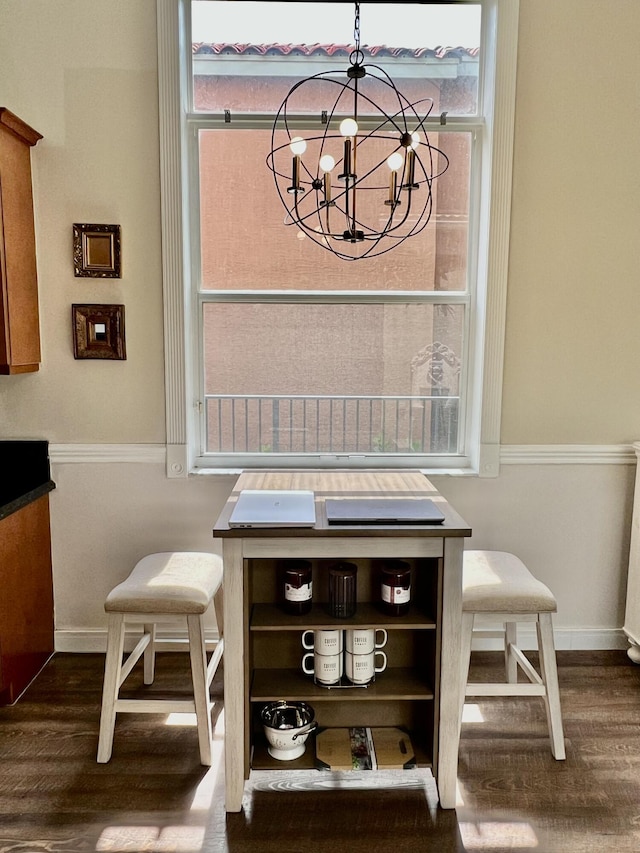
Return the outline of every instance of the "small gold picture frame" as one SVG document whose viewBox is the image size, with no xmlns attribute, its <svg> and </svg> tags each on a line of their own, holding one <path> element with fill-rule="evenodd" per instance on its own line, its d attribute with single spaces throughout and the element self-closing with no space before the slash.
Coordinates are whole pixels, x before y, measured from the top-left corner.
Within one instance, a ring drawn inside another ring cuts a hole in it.
<svg viewBox="0 0 640 853">
<path fill-rule="evenodd" d="M 73 224 L 73 247 L 74 273 L 76 277 L 111 278 L 121 278 L 121 266 L 120 225 L 82 224 Z"/>
<path fill-rule="evenodd" d="M 72 311 L 74 354 L 75 359 L 95 359 L 126 360 L 124 320 L 124 305 L 81 304 L 72 304 Z"/>
</svg>

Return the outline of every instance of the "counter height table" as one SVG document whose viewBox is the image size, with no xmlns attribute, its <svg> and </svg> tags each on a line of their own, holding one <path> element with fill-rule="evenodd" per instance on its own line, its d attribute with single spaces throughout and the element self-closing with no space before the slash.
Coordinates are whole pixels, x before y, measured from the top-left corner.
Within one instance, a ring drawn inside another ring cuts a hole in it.
<svg viewBox="0 0 640 853">
<path fill-rule="evenodd" d="M 242 473 L 214 528 L 214 537 L 222 539 L 224 568 L 224 670 L 226 811 L 241 811 L 244 785 L 251 771 L 262 769 L 309 769 L 315 767 L 315 741 L 310 735 L 304 755 L 292 761 L 277 761 L 268 754 L 259 711 L 269 702 L 283 699 L 308 702 L 314 708 L 319 728 L 398 727 L 409 733 L 418 767 L 430 768 L 437 785 L 441 808 L 455 808 L 460 718 L 465 679 L 459 674 L 463 541 L 472 531 L 423 474 L 413 471 L 307 471 L 255 471 Z M 388 667 L 365 687 L 326 688 L 301 671 L 301 634 L 305 629 L 337 628 L 386 628 Z M 315 494 L 316 522 L 314 528 L 229 528 L 228 520 L 240 492 L 246 489 L 311 489 Z M 373 499 L 382 497 L 431 498 L 446 516 L 443 525 L 327 525 L 325 500 L 331 497 Z M 412 569 L 411 604 L 408 614 L 389 617 L 380 608 L 379 568 L 383 560 L 405 560 Z M 282 572 L 287 560 L 308 560 L 313 568 L 313 607 L 307 615 L 287 615 L 282 606 Z M 354 617 L 337 619 L 328 612 L 328 568 L 341 559 L 357 565 L 357 608 Z"/>
</svg>

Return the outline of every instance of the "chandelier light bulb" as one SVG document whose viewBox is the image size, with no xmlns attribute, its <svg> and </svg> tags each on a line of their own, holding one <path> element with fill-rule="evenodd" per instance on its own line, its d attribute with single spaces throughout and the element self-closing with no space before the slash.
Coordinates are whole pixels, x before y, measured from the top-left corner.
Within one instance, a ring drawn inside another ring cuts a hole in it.
<svg viewBox="0 0 640 853">
<path fill-rule="evenodd" d="M 355 137 L 358 131 L 358 127 L 357 123 L 354 119 L 350 118 L 345 118 L 341 123 L 339 128 L 342 136 L 347 138 L 350 137 Z"/>
<path fill-rule="evenodd" d="M 307 145 L 306 141 L 301 137 L 294 137 L 291 141 L 289 146 L 291 150 L 294 155 L 298 156 L 302 155 L 306 151 Z"/>
<path fill-rule="evenodd" d="M 403 158 L 400 152 L 396 151 L 389 156 L 386 161 L 389 168 L 392 172 L 397 172 L 403 165 Z"/>
<path fill-rule="evenodd" d="M 319 166 L 322 171 L 326 173 L 331 172 L 335 166 L 335 160 L 332 155 L 326 154 L 321 157 L 319 161 Z"/>
<path fill-rule="evenodd" d="M 415 130 L 411 135 L 411 143 L 410 148 L 415 151 L 420 143 L 421 143 L 421 139 L 420 134 Z"/>
</svg>

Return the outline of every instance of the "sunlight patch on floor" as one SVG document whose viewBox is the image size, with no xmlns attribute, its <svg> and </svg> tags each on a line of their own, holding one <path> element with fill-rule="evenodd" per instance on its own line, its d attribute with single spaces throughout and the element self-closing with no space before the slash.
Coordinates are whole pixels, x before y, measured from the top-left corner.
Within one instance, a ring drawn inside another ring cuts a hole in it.
<svg viewBox="0 0 640 853">
<path fill-rule="evenodd" d="M 96 853 L 192 853 L 203 848 L 205 834 L 205 827 L 199 826 L 170 826 L 161 828 L 153 826 L 112 826 L 104 828 L 96 844 Z"/>
<path fill-rule="evenodd" d="M 96 844 L 96 853 L 198 853 L 204 848 L 206 827 L 201 825 L 159 827 L 155 826 L 109 826 L 104 828 Z M 212 766 L 206 770 L 200 782 L 195 790 L 190 810 L 208 813 L 211 807 L 219 773 L 222 768 L 224 752 L 224 712 L 220 711 L 213 733 L 212 754 Z M 195 714 L 187 713 L 174 713 L 167 716 L 166 725 L 196 726 Z"/>
<path fill-rule="evenodd" d="M 481 723 L 486 722 L 478 704 L 474 703 L 465 703 L 463 708 L 462 717 L 462 723 Z"/>
<path fill-rule="evenodd" d="M 530 850 L 538 847 L 538 838 L 532 827 L 527 822 L 493 822 L 489 821 L 473 822 L 464 822 L 460 821 L 459 827 L 462 840 L 465 850 L 472 851 L 493 850 L 497 848 L 503 848 L 513 850 Z"/>
<path fill-rule="evenodd" d="M 219 771 L 220 771 L 224 757 L 224 710 L 219 714 L 213 734 L 212 755 L 212 765 L 205 775 L 195 791 L 193 800 L 189 810 L 193 811 L 208 811 L 211 807 Z"/>
<path fill-rule="evenodd" d="M 170 726 L 196 727 L 197 723 L 196 713 L 186 713 L 176 712 L 168 715 L 165 721 L 165 725 Z"/>
</svg>

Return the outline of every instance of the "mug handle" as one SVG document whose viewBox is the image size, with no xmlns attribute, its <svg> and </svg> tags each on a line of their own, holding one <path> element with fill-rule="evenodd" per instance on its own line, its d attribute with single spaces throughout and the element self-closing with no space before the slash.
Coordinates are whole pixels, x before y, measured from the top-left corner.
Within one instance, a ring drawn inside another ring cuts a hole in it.
<svg viewBox="0 0 640 853">
<path fill-rule="evenodd" d="M 314 671 L 313 664 L 311 665 L 311 669 L 306 669 L 306 663 L 309 658 L 313 661 L 314 656 L 314 652 L 309 652 L 303 656 L 302 661 L 302 669 L 305 674 L 309 675 L 313 675 Z"/>
<path fill-rule="evenodd" d="M 387 658 L 385 652 L 377 649 L 374 653 L 375 657 L 379 655 L 383 658 L 383 664 L 379 667 L 375 667 L 374 670 L 377 673 L 381 672 L 385 670 L 387 665 Z"/>
<path fill-rule="evenodd" d="M 387 642 L 388 637 L 387 630 L 383 628 L 376 628 L 375 631 L 375 649 L 382 648 Z M 377 639 L 379 633 L 383 634 L 383 638 L 381 642 L 378 642 Z"/>
<path fill-rule="evenodd" d="M 313 640 L 314 638 L 314 632 L 311 630 L 307 630 L 302 633 L 301 639 L 302 647 L 306 649 L 314 649 L 314 644 Z M 305 641 L 305 637 L 309 634 L 311 635 L 311 644 L 307 644 Z"/>
</svg>

